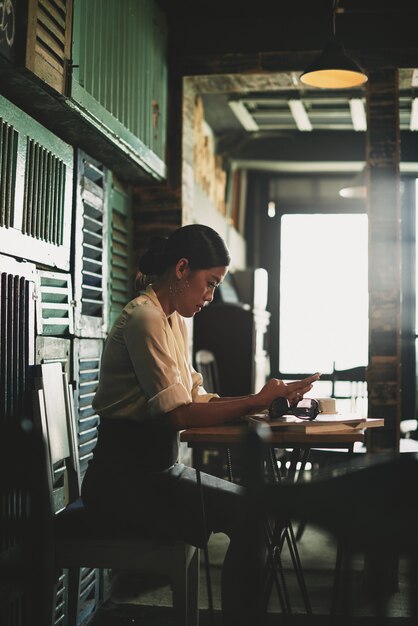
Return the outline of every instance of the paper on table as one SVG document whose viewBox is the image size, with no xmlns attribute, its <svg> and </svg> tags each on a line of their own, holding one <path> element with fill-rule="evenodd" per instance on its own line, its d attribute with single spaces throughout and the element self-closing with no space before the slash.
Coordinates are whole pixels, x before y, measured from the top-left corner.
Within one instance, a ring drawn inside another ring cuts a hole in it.
<svg viewBox="0 0 418 626">
<path fill-rule="evenodd" d="M 364 417 L 354 416 L 346 416 L 339 414 L 318 415 L 315 420 L 309 420 L 301 419 L 295 416 L 287 415 L 272 420 L 264 414 L 256 414 L 243 417 L 246 421 L 264 424 L 273 429 L 284 429 L 288 431 L 307 433 L 346 432 L 351 432 L 354 430 L 359 430 L 365 427 L 373 427 L 384 426 L 384 419 L 368 419 Z"/>
</svg>

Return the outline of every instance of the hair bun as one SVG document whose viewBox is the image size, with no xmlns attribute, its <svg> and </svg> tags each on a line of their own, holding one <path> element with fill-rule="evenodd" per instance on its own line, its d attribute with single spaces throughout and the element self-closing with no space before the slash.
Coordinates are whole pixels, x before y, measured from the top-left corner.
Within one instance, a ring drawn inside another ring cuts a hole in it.
<svg viewBox="0 0 418 626">
<path fill-rule="evenodd" d="M 149 275 L 155 275 L 160 273 L 163 265 L 163 261 L 166 248 L 167 238 L 160 236 L 155 236 L 150 239 L 148 249 L 141 257 L 138 262 L 137 268 L 142 274 Z"/>
<path fill-rule="evenodd" d="M 150 239 L 149 246 L 149 251 L 155 254 L 163 254 L 165 251 L 167 243 L 167 237 L 157 236 L 155 236 Z"/>
</svg>

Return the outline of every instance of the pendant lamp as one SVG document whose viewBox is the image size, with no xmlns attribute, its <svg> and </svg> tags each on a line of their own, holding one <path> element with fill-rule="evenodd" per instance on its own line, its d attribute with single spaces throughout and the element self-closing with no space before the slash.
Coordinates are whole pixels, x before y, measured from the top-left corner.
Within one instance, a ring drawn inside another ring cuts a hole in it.
<svg viewBox="0 0 418 626">
<path fill-rule="evenodd" d="M 310 66 L 301 74 L 300 79 L 302 83 L 314 87 L 330 89 L 342 89 L 346 88 L 357 87 L 363 84 L 368 80 L 367 76 L 357 63 L 348 57 L 342 44 L 335 38 L 335 17 L 337 9 L 338 0 L 333 0 L 332 20 L 333 36 L 331 41 L 327 44 L 318 58 L 314 60 Z"/>
<path fill-rule="evenodd" d="M 333 89 L 339 89 L 357 87 L 365 83 L 368 79 L 366 75 L 360 67 L 351 59 L 347 56 L 342 44 L 335 39 L 326 45 L 322 53 L 300 76 L 300 80 L 305 84 L 313 87 Z"/>
</svg>

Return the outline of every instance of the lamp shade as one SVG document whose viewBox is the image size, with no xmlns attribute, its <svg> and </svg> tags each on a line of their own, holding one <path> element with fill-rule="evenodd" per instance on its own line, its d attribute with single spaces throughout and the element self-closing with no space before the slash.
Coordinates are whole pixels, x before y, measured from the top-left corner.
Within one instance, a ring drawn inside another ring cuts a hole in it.
<svg viewBox="0 0 418 626">
<path fill-rule="evenodd" d="M 315 87 L 333 89 L 340 89 L 354 87 L 364 84 L 368 80 L 367 76 L 359 66 L 351 59 L 347 56 L 342 44 L 336 40 L 332 40 L 324 49 L 320 56 L 301 74 L 300 79 L 304 84 Z"/>
</svg>

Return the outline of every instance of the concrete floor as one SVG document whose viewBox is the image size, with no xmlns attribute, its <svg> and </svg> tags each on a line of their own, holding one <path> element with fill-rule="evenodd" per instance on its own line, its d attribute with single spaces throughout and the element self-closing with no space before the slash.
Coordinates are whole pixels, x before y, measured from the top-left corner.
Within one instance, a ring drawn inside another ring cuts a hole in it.
<svg viewBox="0 0 418 626">
<path fill-rule="evenodd" d="M 298 548 L 313 614 L 308 616 L 300 591 L 288 550 L 284 548 L 282 557 L 285 570 L 285 578 L 291 602 L 292 612 L 291 625 L 330 626 L 330 612 L 336 552 L 336 547 L 332 538 L 324 532 L 308 526 L 298 544 Z M 165 581 L 144 579 L 134 574 L 119 573 L 113 578 L 111 598 L 98 611 L 91 622 L 91 626 L 131 626 L 137 624 L 143 626 L 172 626 L 171 605 L 171 592 Z M 373 609 L 365 591 L 363 558 L 359 557 L 353 563 L 352 583 L 355 596 L 352 623 L 360 626 L 374 624 L 380 626 L 384 622 L 375 620 Z M 215 614 L 215 626 L 221 625 L 220 608 L 220 587 L 221 567 L 228 540 L 224 534 L 212 535 L 209 544 L 209 555 Z M 406 571 L 402 560 L 399 566 L 399 590 L 391 594 L 385 624 L 407 626 L 411 623 L 406 595 Z M 200 626 L 210 626 L 204 560 L 203 552 L 201 561 Z M 276 590 L 273 589 L 266 626 L 285 624 L 278 599 Z M 344 622 L 342 616 L 334 620 L 334 626 L 338 626 Z"/>
</svg>

